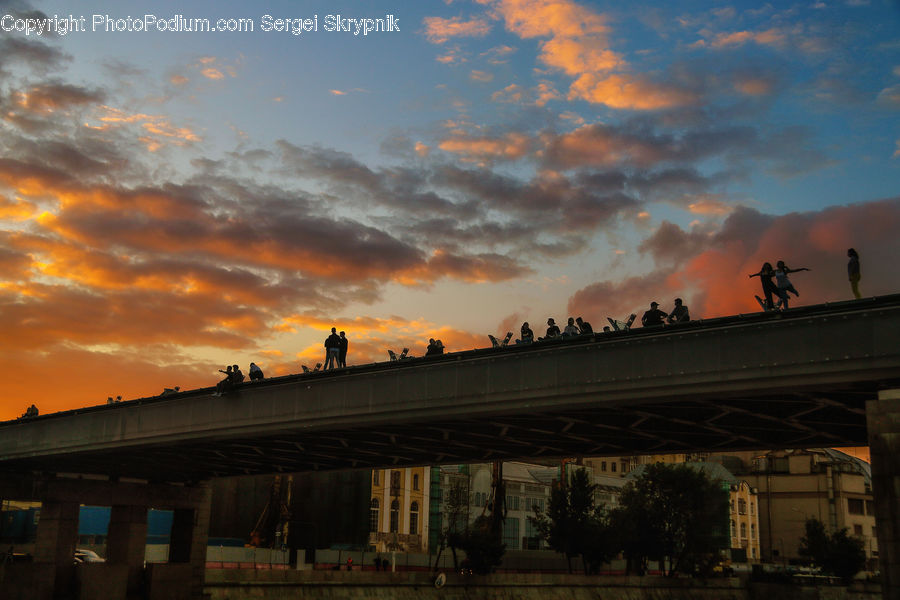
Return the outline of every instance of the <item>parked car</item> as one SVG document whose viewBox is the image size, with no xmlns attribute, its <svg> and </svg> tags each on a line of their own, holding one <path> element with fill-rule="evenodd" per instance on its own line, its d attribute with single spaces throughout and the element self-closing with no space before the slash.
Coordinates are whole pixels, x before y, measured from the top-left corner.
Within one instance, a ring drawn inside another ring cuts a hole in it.
<svg viewBox="0 0 900 600">
<path fill-rule="evenodd" d="M 86 549 L 77 548 L 75 551 L 74 558 L 75 564 L 92 563 L 99 563 L 106 562 L 104 558 L 100 557 L 96 552 Z"/>
</svg>

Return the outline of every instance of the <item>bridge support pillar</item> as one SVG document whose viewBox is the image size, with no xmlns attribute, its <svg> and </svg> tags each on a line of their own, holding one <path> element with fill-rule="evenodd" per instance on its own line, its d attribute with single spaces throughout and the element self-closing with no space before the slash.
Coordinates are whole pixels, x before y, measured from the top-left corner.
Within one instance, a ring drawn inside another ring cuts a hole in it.
<svg viewBox="0 0 900 600">
<path fill-rule="evenodd" d="M 143 505 L 113 505 L 111 509 L 107 540 L 107 559 L 110 564 L 127 565 L 127 588 L 129 596 L 139 594 L 141 585 L 147 533 L 148 506 Z"/>
<path fill-rule="evenodd" d="M 866 410 L 876 516 L 876 524 L 883 594 L 884 600 L 900 600 L 900 389 L 879 391 L 879 399 L 867 401 Z"/>
<path fill-rule="evenodd" d="M 74 501 L 46 501 L 42 503 L 40 516 L 37 528 L 34 552 L 34 563 L 49 565 L 53 575 L 54 598 L 62 597 L 75 587 L 74 554 L 78 536 L 79 504 Z"/>
</svg>

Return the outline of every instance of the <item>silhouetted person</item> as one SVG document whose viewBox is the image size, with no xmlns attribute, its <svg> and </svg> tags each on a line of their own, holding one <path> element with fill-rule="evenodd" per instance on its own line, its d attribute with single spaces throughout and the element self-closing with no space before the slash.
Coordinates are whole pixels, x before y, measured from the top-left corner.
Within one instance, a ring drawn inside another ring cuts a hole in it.
<svg viewBox="0 0 900 600">
<path fill-rule="evenodd" d="M 24 418 L 31 418 L 38 417 L 39 413 L 38 409 L 34 403 L 29 407 L 28 407 L 23 415 Z"/>
<path fill-rule="evenodd" d="M 787 267 L 783 261 L 778 261 L 776 266 L 775 277 L 777 289 L 777 293 L 779 297 L 778 306 L 787 309 L 789 302 L 789 292 L 794 294 L 795 296 L 799 296 L 799 292 L 794 287 L 788 277 L 789 273 L 804 271 L 808 271 L 811 269 L 805 268 L 791 269 Z"/>
<path fill-rule="evenodd" d="M 219 372 L 225 374 L 225 378 L 218 382 L 216 388 L 216 395 L 222 395 L 231 389 L 233 385 L 232 372 L 232 366 L 228 366 L 226 371 L 220 369 Z"/>
<path fill-rule="evenodd" d="M 560 328 L 555 324 L 554 318 L 549 318 L 547 322 L 548 327 L 544 339 L 554 339 L 561 336 Z"/>
<path fill-rule="evenodd" d="M 776 273 L 769 262 L 765 262 L 758 273 L 750 274 L 750 278 L 757 276 L 761 278 L 762 290 L 765 301 L 758 296 L 754 296 L 764 308 L 764 310 L 770 310 L 774 309 L 773 293 L 777 293 L 777 289 L 773 280 Z"/>
<path fill-rule="evenodd" d="M 331 333 L 325 341 L 324 345 L 326 349 L 326 360 L 323 370 L 334 369 L 335 365 L 339 361 L 340 339 L 336 332 L 336 328 L 332 327 L 331 329 Z"/>
<path fill-rule="evenodd" d="M 677 323 L 690 321 L 689 311 L 687 306 L 683 305 L 681 298 L 676 298 L 674 301 L 675 306 L 667 318 L 668 323 Z"/>
<path fill-rule="evenodd" d="M 564 337 L 569 337 L 576 336 L 580 333 L 578 328 L 575 324 L 574 318 L 568 317 L 567 324 L 564 329 L 562 335 Z"/>
<path fill-rule="evenodd" d="M 662 326 L 667 315 L 664 311 L 658 309 L 658 303 L 654 301 L 650 305 L 650 309 L 644 313 L 641 319 L 642 326 L 647 327 Z"/>
<path fill-rule="evenodd" d="M 346 367 L 346 360 L 348 349 L 349 342 L 345 335 L 345 331 L 341 331 L 339 335 L 340 337 L 339 355 L 338 360 L 339 367 Z"/>
<path fill-rule="evenodd" d="M 243 382 L 245 378 L 238 365 L 233 365 L 232 372 L 232 376 L 231 374 L 233 384 L 239 384 Z"/>
<path fill-rule="evenodd" d="M 248 374 L 250 382 L 264 379 L 264 374 L 260 367 L 253 362 L 250 363 Z"/>
<path fill-rule="evenodd" d="M 534 340 L 534 334 L 530 327 L 528 322 L 524 322 L 520 329 L 520 338 L 516 340 L 515 344 L 531 344 Z"/>
<path fill-rule="evenodd" d="M 579 328 L 580 334 L 589 334 L 593 333 L 593 329 L 589 322 L 584 321 L 582 317 L 579 317 L 575 320 Z"/>
<path fill-rule="evenodd" d="M 847 267 L 848 272 L 848 276 L 853 294 L 856 299 L 861 299 L 861 294 L 858 287 L 861 276 L 859 255 L 854 248 L 849 248 L 847 251 L 847 255 L 849 259 Z"/>
<path fill-rule="evenodd" d="M 426 350 L 425 356 L 430 356 L 439 355 L 443 353 L 443 349 L 434 338 L 430 338 Z"/>
</svg>

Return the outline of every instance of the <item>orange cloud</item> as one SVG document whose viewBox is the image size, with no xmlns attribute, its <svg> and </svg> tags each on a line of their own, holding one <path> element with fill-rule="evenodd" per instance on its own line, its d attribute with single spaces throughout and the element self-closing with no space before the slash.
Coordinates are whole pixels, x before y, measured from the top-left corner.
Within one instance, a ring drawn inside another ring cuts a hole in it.
<svg viewBox="0 0 900 600">
<path fill-rule="evenodd" d="M 519 133 L 511 132 L 499 137 L 477 137 L 465 135 L 457 135 L 439 142 L 438 147 L 444 151 L 459 155 L 465 160 L 473 162 L 490 161 L 495 159 L 510 160 L 516 160 L 526 155 L 531 148 L 532 140 L 527 136 Z"/>
<path fill-rule="evenodd" d="M 150 136 L 142 136 L 138 138 L 151 151 L 155 151 L 163 145 L 163 141 L 180 146 L 201 141 L 201 138 L 188 127 L 178 127 L 173 125 L 166 116 L 158 115 L 152 115 L 141 113 L 129 114 L 122 110 L 107 106 L 101 106 L 103 112 L 99 119 L 104 124 L 117 126 L 133 124 L 138 124 Z"/>
<path fill-rule="evenodd" d="M 610 75 L 605 77 L 590 73 L 586 73 L 573 82 L 568 95 L 569 99 L 582 99 L 620 109 L 643 110 L 655 110 L 695 104 L 699 99 L 693 92 L 668 85 L 655 83 L 651 81 L 629 75 Z"/>
<path fill-rule="evenodd" d="M 429 41 L 436 44 L 442 44 L 451 38 L 460 37 L 484 37 L 490 30 L 490 25 L 486 20 L 478 18 L 472 19 L 464 22 L 461 17 L 455 17 L 447 19 L 439 17 L 427 17 L 423 20 L 425 27 L 425 34 Z"/>
<path fill-rule="evenodd" d="M 477 0 L 490 7 L 495 17 L 504 21 L 508 30 L 524 38 L 549 38 L 541 42 L 540 60 L 547 65 L 558 70 L 575 79 L 568 92 L 568 99 L 579 99 L 620 109 L 641 110 L 653 110 L 694 104 L 698 100 L 694 94 L 675 86 L 652 82 L 649 78 L 632 74 L 627 61 L 609 47 L 608 37 L 611 31 L 604 17 L 570 0 Z M 553 96 L 543 95 L 544 103 Z"/>
<path fill-rule="evenodd" d="M 714 48 L 721 48 L 729 46 L 738 46 L 750 43 L 779 47 L 784 45 L 786 38 L 784 31 L 773 29 L 757 32 L 745 31 L 717 34 L 709 45 Z"/>
<path fill-rule="evenodd" d="M 774 88 L 774 83 L 771 79 L 763 77 L 740 77 L 735 82 L 734 86 L 737 91 L 748 96 L 761 96 L 770 95 Z"/>
</svg>

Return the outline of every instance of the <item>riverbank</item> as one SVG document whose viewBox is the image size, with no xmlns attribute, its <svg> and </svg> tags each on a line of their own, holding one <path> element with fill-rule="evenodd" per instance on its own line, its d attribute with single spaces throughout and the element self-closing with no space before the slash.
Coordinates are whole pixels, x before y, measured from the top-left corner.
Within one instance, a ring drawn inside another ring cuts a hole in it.
<svg viewBox="0 0 900 600">
<path fill-rule="evenodd" d="M 444 585 L 437 587 L 433 574 L 422 572 L 318 571 L 219 569 L 207 569 L 205 591 L 212 600 L 285 600 L 290 599 L 333 600 L 339 598 L 365 598 L 371 600 L 530 600 L 615 600 L 881 600 L 881 590 L 878 585 L 858 582 L 850 586 L 827 586 L 759 583 L 736 577 L 702 580 L 653 577 L 593 576 L 546 574 L 499 574 L 484 576 L 445 574 Z"/>
</svg>

